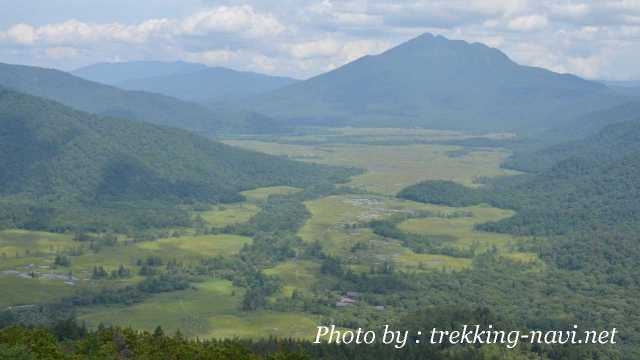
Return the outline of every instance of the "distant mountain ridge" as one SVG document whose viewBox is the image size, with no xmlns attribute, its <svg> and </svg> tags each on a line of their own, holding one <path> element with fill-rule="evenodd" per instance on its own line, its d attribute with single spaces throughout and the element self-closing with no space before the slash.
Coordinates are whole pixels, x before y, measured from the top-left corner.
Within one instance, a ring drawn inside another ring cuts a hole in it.
<svg viewBox="0 0 640 360">
<path fill-rule="evenodd" d="M 240 100 L 284 87 L 299 81 L 292 78 L 267 75 L 253 72 L 234 70 L 222 67 L 210 67 L 206 65 L 184 62 L 140 61 L 138 62 L 102 63 L 88 66 L 75 70 L 72 74 L 89 80 L 111 85 L 127 90 L 143 91 L 161 94 L 188 101 L 206 104 L 218 104 L 225 101 Z"/>
<path fill-rule="evenodd" d="M 216 117 L 211 111 L 201 105 L 184 101 L 163 95 L 137 91 L 128 91 L 83 79 L 61 71 L 35 67 L 5 64 L 0 63 L 0 85 L 24 93 L 53 100 L 74 108 L 102 116 L 116 117 L 191 130 L 199 132 L 213 133 L 225 127 L 224 120 Z"/>
<path fill-rule="evenodd" d="M 247 105 L 257 111 L 291 124 L 423 127 L 469 130 L 505 130 L 540 129 L 552 127 L 563 121 L 589 112 L 618 104 L 621 100 L 603 84 L 582 79 L 572 75 L 555 73 L 541 68 L 518 65 L 499 50 L 480 44 L 425 34 L 376 56 L 366 56 L 332 71 L 257 97 Z"/>
<path fill-rule="evenodd" d="M 159 93 L 188 101 L 203 103 L 209 103 L 244 99 L 253 96 L 272 91 L 297 82 L 297 80 L 291 78 L 270 76 L 251 72 L 243 72 L 217 67 L 202 69 L 192 72 L 179 73 L 161 76 L 132 79 L 114 84 L 118 87 L 129 90 L 136 90 Z"/>
<path fill-rule="evenodd" d="M 200 70 L 207 69 L 206 65 L 180 61 L 174 62 L 146 61 L 136 61 L 132 62 L 99 63 L 87 66 L 71 71 L 73 75 L 92 81 L 110 85 L 114 85 L 131 80 L 136 79 L 155 77 L 195 72 Z"/>
</svg>

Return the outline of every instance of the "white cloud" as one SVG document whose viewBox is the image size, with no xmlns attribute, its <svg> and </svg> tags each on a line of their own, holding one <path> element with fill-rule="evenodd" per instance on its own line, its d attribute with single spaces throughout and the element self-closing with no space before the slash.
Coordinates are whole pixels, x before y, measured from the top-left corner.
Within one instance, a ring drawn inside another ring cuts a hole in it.
<svg viewBox="0 0 640 360">
<path fill-rule="evenodd" d="M 182 32 L 194 35 L 201 35 L 218 32 L 238 33 L 252 37 L 263 37 L 281 33 L 285 30 L 285 26 L 278 21 L 275 17 L 269 14 L 263 14 L 257 13 L 250 5 L 242 5 L 244 6 L 232 7 L 223 6 L 199 12 L 183 20 L 179 25 Z"/>
<path fill-rule="evenodd" d="M 124 61 L 145 59 L 172 60 L 180 59 L 242 69 L 305 77 L 339 66 L 367 54 L 377 53 L 426 31 L 438 33 L 452 38 L 483 42 L 503 50 L 518 62 L 591 77 L 603 76 L 625 78 L 638 72 L 633 65 L 640 50 L 640 0 L 331 0 L 207 0 L 211 6 L 169 17 L 166 12 L 146 19 L 141 13 L 132 20 L 116 17 L 103 22 L 72 18 L 61 21 L 29 21 L 28 17 L 0 28 L 0 61 L 29 62 L 39 65 L 71 67 L 119 58 Z"/>
<path fill-rule="evenodd" d="M 33 44 L 37 40 L 37 35 L 35 30 L 32 26 L 25 24 L 17 24 L 8 29 L 4 34 L 4 38 L 14 42 L 18 44 L 27 45 Z"/>
<path fill-rule="evenodd" d="M 225 65 L 230 63 L 238 58 L 241 54 L 237 52 L 228 50 L 221 49 L 215 50 L 216 49 L 207 51 L 192 53 L 186 53 L 184 57 L 186 61 L 201 63 L 213 66 L 218 65 Z"/>
<path fill-rule="evenodd" d="M 248 38 L 262 38 L 276 35 L 284 31 L 286 27 L 270 14 L 262 14 L 255 12 L 251 6 L 246 6 L 230 7 L 224 6 L 203 10 L 183 19 L 150 19 L 134 25 L 129 25 L 118 23 L 99 24 L 82 22 L 74 19 L 59 23 L 49 24 L 37 27 L 25 24 L 18 24 L 8 29 L 4 34 L 4 38 L 19 44 L 37 44 L 51 45 L 89 43 L 96 43 L 104 41 L 118 42 L 130 44 L 143 44 L 151 39 L 170 40 L 180 36 L 205 36 L 217 33 L 226 33 Z"/>
<path fill-rule="evenodd" d="M 526 16 L 522 16 L 511 19 L 508 23 L 508 28 L 515 31 L 527 31 L 540 30 L 546 28 L 549 24 L 548 20 L 546 16 L 538 15 L 528 15 Z"/>
<path fill-rule="evenodd" d="M 566 64 L 565 66 L 569 73 L 579 74 L 584 77 L 589 78 L 595 78 L 599 75 L 602 65 L 602 61 L 601 57 L 597 56 L 590 56 L 588 57 L 568 57 L 565 62 Z"/>
<path fill-rule="evenodd" d="M 317 40 L 296 44 L 290 45 L 290 52 L 292 56 L 299 59 L 303 59 L 315 57 L 328 57 L 336 55 L 341 49 L 342 45 L 333 39 L 325 39 L 321 40 Z"/>
<path fill-rule="evenodd" d="M 393 45 L 385 41 L 363 40 L 355 40 L 337 39 L 329 37 L 324 39 L 305 42 L 289 45 L 288 50 L 291 56 L 296 59 L 326 59 L 329 63 L 328 68 L 334 68 L 345 63 L 355 60 L 363 56 L 382 52 Z"/>
<path fill-rule="evenodd" d="M 583 3 L 578 3 L 566 2 L 568 3 L 556 4 L 558 3 L 551 4 L 550 9 L 552 14 L 561 18 L 565 18 L 578 19 L 583 18 L 589 14 L 591 10 L 591 5 Z"/>
</svg>

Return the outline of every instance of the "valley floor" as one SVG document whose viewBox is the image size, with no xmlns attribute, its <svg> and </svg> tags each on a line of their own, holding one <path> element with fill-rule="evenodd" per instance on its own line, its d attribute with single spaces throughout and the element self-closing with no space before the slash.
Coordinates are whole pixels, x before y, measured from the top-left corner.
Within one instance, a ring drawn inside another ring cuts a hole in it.
<svg viewBox="0 0 640 360">
<path fill-rule="evenodd" d="M 424 130 L 378 129 L 332 129 L 325 133 L 313 133 L 277 139 L 259 138 L 226 140 L 228 144 L 309 162 L 364 168 L 366 172 L 339 186 L 351 190 L 303 202 L 310 216 L 297 233 L 304 243 L 318 244 L 325 255 L 342 259 L 347 269 L 356 273 L 367 273 L 375 266 L 393 265 L 397 270 L 415 273 L 469 269 L 474 257 L 454 256 L 416 252 L 399 240 L 378 235 L 366 224 L 373 220 L 385 220 L 402 214 L 408 217 L 397 225 L 404 232 L 446 239 L 448 246 L 464 251 L 473 247 L 478 254 L 493 248 L 502 256 L 521 262 L 540 263 L 535 254 L 521 250 L 518 244 L 523 240 L 510 235 L 475 231 L 474 225 L 511 216 L 513 212 L 486 206 L 452 208 L 397 199 L 394 195 L 403 188 L 423 180 L 450 180 L 469 186 L 479 186 L 479 179 L 514 174 L 498 166 L 509 154 L 507 150 L 473 148 L 436 144 L 429 141 L 466 138 L 465 134 Z M 335 305 L 344 294 L 323 289 L 319 284 L 334 281 L 322 269 L 323 264 L 318 260 L 294 257 L 264 270 L 264 274 L 277 278 L 281 285 L 278 292 L 269 296 L 268 303 L 277 304 L 296 296 L 317 297 L 310 305 L 287 313 L 276 305 L 255 311 L 242 311 L 241 305 L 246 289 L 220 277 L 194 283 L 188 289 L 154 294 L 135 304 L 80 306 L 77 311 L 79 318 L 93 328 L 99 324 L 130 326 L 150 330 L 160 325 L 168 332 L 179 330 L 188 337 L 311 337 L 317 324 L 342 311 L 349 312 L 360 306 L 382 319 L 395 318 L 394 309 L 390 304 L 374 305 L 357 302 L 342 309 Z M 228 234 L 202 234 L 193 229 L 164 229 L 158 239 L 137 242 L 120 235 L 116 243 L 92 250 L 73 239 L 73 235 L 11 230 L 0 232 L 0 308 L 54 302 L 80 291 L 110 286 L 134 285 L 141 281 L 141 259 L 152 257 L 194 265 L 203 259 L 236 254 L 253 240 L 248 236 Z M 292 194 L 302 190 L 289 187 L 271 187 L 245 192 L 246 202 L 215 206 L 192 214 L 207 225 L 218 228 L 245 223 L 260 211 L 260 207 L 271 194 Z M 94 279 L 95 266 L 102 266 L 109 272 L 122 266 L 131 271 L 132 276 L 115 279 Z M 70 266 L 55 266 L 55 256 L 62 253 L 72 253 Z M 325 312 L 316 311 L 312 306 L 325 306 Z M 504 134 L 491 134 L 487 137 L 509 136 Z M 432 216 L 415 216 L 427 212 Z"/>
</svg>

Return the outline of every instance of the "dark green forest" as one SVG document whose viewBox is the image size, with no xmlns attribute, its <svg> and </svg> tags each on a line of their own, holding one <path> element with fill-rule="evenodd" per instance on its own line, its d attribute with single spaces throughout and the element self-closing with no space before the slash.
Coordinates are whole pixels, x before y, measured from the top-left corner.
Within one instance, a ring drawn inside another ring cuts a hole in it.
<svg viewBox="0 0 640 360">
<path fill-rule="evenodd" d="M 304 186 L 323 181 L 340 182 L 358 171 L 311 164 L 307 164 L 230 147 L 184 131 L 124 120 L 104 118 L 74 110 L 54 102 L 3 89 L 0 92 L 0 172 L 0 192 L 4 206 L 0 212 L 0 223 L 7 227 L 59 230 L 73 228 L 95 229 L 110 226 L 114 228 L 184 225 L 188 217 L 175 205 L 199 203 L 232 202 L 242 200 L 241 191 L 261 187 L 277 185 Z"/>
<path fill-rule="evenodd" d="M 623 358 L 637 358 L 637 311 L 640 288 L 640 274 L 634 260 L 640 253 L 640 244 L 637 237 L 640 217 L 640 153 L 637 149 L 640 121 L 631 121 L 608 126 L 595 135 L 585 140 L 547 149 L 545 161 L 556 160 L 554 164 L 540 173 L 515 176 L 489 181 L 482 188 L 469 188 L 450 182 L 424 182 L 407 188 L 399 193 L 400 197 L 417 201 L 432 202 L 454 206 L 467 206 L 485 203 L 518 211 L 514 216 L 500 221 L 477 225 L 478 230 L 526 235 L 529 240 L 517 246 L 536 251 L 548 266 L 541 274 L 532 273 L 526 278 L 520 278 L 512 267 L 501 276 L 494 274 L 494 284 L 513 281 L 514 294 L 518 294 L 517 287 L 522 286 L 528 300 L 521 299 L 530 310 L 536 302 L 543 310 L 537 314 L 517 315 L 516 319 L 529 319 L 534 324 L 546 321 L 580 321 L 584 323 L 616 325 L 626 329 L 626 348 Z M 540 165 L 540 154 L 535 154 L 528 158 L 523 156 L 518 160 L 523 164 Z M 566 297 L 554 306 L 548 301 L 557 296 Z M 538 298 L 535 294 L 538 288 L 543 291 Z"/>
<path fill-rule="evenodd" d="M 573 124 L 581 131 L 575 131 L 568 129 L 553 129 L 563 141 L 551 146 L 534 146 L 531 150 L 525 148 L 518 151 L 517 146 L 515 154 L 504 163 L 504 167 L 531 173 L 538 173 L 549 169 L 562 160 L 573 158 L 582 158 L 586 161 L 601 162 L 609 162 L 616 161 L 640 151 L 640 132 L 638 124 L 640 112 L 640 103 L 632 103 L 604 112 L 597 112 L 584 119 L 580 124 Z M 606 119 L 610 124 L 601 124 L 594 119 Z M 546 133 L 538 137 L 551 142 L 559 140 L 549 140 Z"/>
<path fill-rule="evenodd" d="M 0 358 L 13 360 L 136 359 L 168 359 L 289 360 L 326 359 L 337 360 L 394 359 L 463 360 L 541 360 L 553 358 L 570 360 L 595 359 L 617 359 L 615 354 L 586 346 L 579 348 L 569 346 L 554 349 L 525 347 L 510 351 L 491 345 L 477 347 L 425 346 L 410 341 L 402 351 L 377 342 L 368 346 L 315 344 L 310 341 L 291 339 L 233 340 L 211 340 L 187 339 L 179 332 L 167 335 L 160 325 L 153 332 L 139 331 L 128 328 L 100 327 L 95 330 L 87 330 L 85 326 L 70 318 L 56 320 L 45 326 L 9 325 L 17 319 L 8 313 L 0 313 Z M 449 307 L 436 309 L 432 308 L 403 320 L 403 328 L 422 329 L 447 323 L 450 330 L 462 324 L 475 323 L 483 325 L 493 324 L 498 329 L 505 329 L 512 325 L 498 317 L 486 308 L 466 309 Z"/>
<path fill-rule="evenodd" d="M 537 152 L 515 156 L 520 168 L 531 169 L 543 168 L 540 172 L 488 180 L 483 188 L 470 188 L 448 181 L 428 181 L 403 189 L 397 196 L 406 199 L 455 206 L 466 206 L 485 203 L 498 207 L 516 210 L 517 214 L 511 218 L 495 223 L 481 225 L 482 230 L 531 235 L 564 235 L 578 231 L 589 231 L 614 228 L 632 232 L 638 225 L 640 190 L 640 121 L 636 120 L 610 125 L 587 139 L 554 146 Z"/>
</svg>

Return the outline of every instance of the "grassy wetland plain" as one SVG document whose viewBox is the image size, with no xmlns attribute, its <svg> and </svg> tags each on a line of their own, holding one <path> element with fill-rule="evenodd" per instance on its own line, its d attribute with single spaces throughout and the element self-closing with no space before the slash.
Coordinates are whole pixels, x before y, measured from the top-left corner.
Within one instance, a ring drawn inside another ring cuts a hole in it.
<svg viewBox="0 0 640 360">
<path fill-rule="evenodd" d="M 425 251 L 416 251 L 399 240 L 378 234 L 366 224 L 404 214 L 432 214 L 428 216 L 409 216 L 396 224 L 405 233 L 444 238 L 449 246 L 463 251 L 472 248 L 478 254 L 493 248 L 502 256 L 516 261 L 536 263 L 536 254 L 517 249 L 519 239 L 511 235 L 482 232 L 474 229 L 474 225 L 510 217 L 513 212 L 482 205 L 460 208 L 421 203 L 400 199 L 394 195 L 403 188 L 424 180 L 449 180 L 471 187 L 480 187 L 478 179 L 515 174 L 499 165 L 510 153 L 502 148 L 468 148 L 457 145 L 447 145 L 446 141 L 468 139 L 471 135 L 447 131 L 393 129 L 374 129 L 337 128 L 317 133 L 312 129 L 298 136 L 281 137 L 276 141 L 270 137 L 236 138 L 224 140 L 229 144 L 301 161 L 360 168 L 363 172 L 337 187 L 343 191 L 301 201 L 309 214 L 294 234 L 302 244 L 318 246 L 325 256 L 340 259 L 341 266 L 353 273 L 366 273 L 376 266 L 392 266 L 401 272 L 420 273 L 462 271 L 471 267 L 474 256 L 453 256 Z M 242 305 L 247 289 L 218 273 L 194 282 L 186 288 L 175 291 L 155 293 L 131 304 L 89 304 L 78 308 L 78 318 L 92 328 L 99 324 L 128 326 L 150 330 L 159 325 L 169 331 L 180 331 L 188 337 L 243 337 L 254 338 L 268 336 L 310 338 L 321 321 L 356 310 L 335 308 L 335 302 L 343 295 L 328 286 L 337 281 L 319 258 L 305 257 L 300 251 L 291 258 L 265 266 L 262 273 L 278 283 L 278 289 L 267 296 L 266 305 L 252 311 L 243 310 Z M 60 300 L 79 292 L 102 288 L 134 286 L 144 278 L 139 275 L 148 258 L 163 264 L 175 261 L 183 266 L 196 266 L 205 259 L 238 255 L 243 248 L 253 243 L 252 237 L 228 232 L 204 233 L 195 228 L 158 229 L 158 236 L 148 240 L 134 240 L 122 234 L 113 234 L 117 239 L 112 244 L 91 248 L 69 235 L 8 229 L 0 233 L 0 284 L 5 290 L 0 297 L 1 306 L 30 305 L 36 300 L 47 302 Z M 246 223 L 256 216 L 270 196 L 286 196 L 303 191 L 288 185 L 244 191 L 244 201 L 228 204 L 212 204 L 191 213 L 199 227 L 221 229 Z M 310 299 L 308 304 L 287 311 L 283 305 L 293 297 Z M 129 276 L 95 276 L 97 266 L 109 273 L 124 266 Z M 384 319 L 395 316 L 388 305 L 386 310 L 378 310 L 374 317 Z M 71 264 L 56 265 L 56 257 L 64 253 Z M 474 137 L 505 138 L 508 134 L 474 135 Z M 373 306 L 362 301 L 358 306 L 370 312 Z"/>
</svg>

